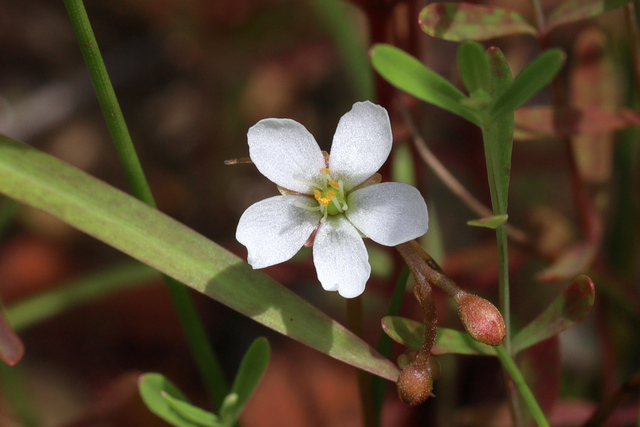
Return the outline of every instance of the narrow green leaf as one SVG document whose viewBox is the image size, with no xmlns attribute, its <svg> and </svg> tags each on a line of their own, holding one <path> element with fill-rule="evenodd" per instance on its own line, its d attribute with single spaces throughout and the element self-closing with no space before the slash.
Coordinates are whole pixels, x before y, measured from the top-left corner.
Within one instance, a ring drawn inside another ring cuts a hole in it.
<svg viewBox="0 0 640 427">
<path fill-rule="evenodd" d="M 506 222 L 508 218 L 507 213 L 502 215 L 498 215 L 474 220 L 467 221 L 467 225 L 495 229 Z"/>
<path fill-rule="evenodd" d="M 594 17 L 606 12 L 625 5 L 631 0 L 569 0 L 561 3 L 549 16 L 547 22 L 547 31 L 564 24 Z"/>
<path fill-rule="evenodd" d="M 496 355 L 494 347 L 480 343 L 472 339 L 466 332 L 445 328 L 438 328 L 436 342 L 432 352 L 435 354 L 441 354 L 450 353 L 476 355 Z M 418 350 L 422 346 L 424 335 L 424 327 L 422 323 L 396 316 L 387 316 L 382 319 L 382 327 L 386 334 L 395 341 L 413 350 Z"/>
<path fill-rule="evenodd" d="M 198 425 L 206 427 L 225 427 L 225 425 L 219 422 L 216 415 L 182 400 L 176 398 L 163 391 L 161 394 L 163 398 L 167 401 L 170 407 L 187 420 L 195 423 Z"/>
<path fill-rule="evenodd" d="M 457 53 L 457 57 L 458 69 L 463 82 L 469 94 L 473 97 L 477 97 L 482 94 L 488 96 L 491 80 L 490 67 L 488 58 L 485 54 L 485 50 L 481 44 L 473 41 L 468 41 L 460 44 Z"/>
<path fill-rule="evenodd" d="M 510 175 L 514 122 L 514 113 L 512 111 L 503 115 L 498 119 L 490 122 L 483 127 L 483 139 L 493 211 L 494 215 L 505 215 L 507 211 L 508 193 Z M 486 53 L 489 59 L 491 75 L 490 95 L 492 99 L 500 99 L 509 89 L 512 85 L 512 77 L 511 70 L 502 52 L 497 48 L 489 48 Z"/>
<path fill-rule="evenodd" d="M 19 331 L 50 318 L 63 313 L 75 307 L 95 301 L 117 292 L 126 290 L 149 283 L 160 278 L 159 272 L 151 267 L 136 261 L 128 261 L 121 264 L 103 269 L 88 276 L 54 288 L 50 290 L 25 299 L 10 305 L 6 311 L 7 317 L 14 328 Z"/>
<path fill-rule="evenodd" d="M 576 278 L 541 314 L 518 333 L 512 341 L 514 351 L 518 352 L 561 332 L 573 326 L 583 320 L 588 314 L 594 302 L 595 296 L 594 282 L 587 276 L 582 275 Z"/>
<path fill-rule="evenodd" d="M 201 425 L 191 420 L 186 418 L 172 406 L 166 396 L 170 396 L 175 400 L 179 400 L 184 402 L 188 402 L 186 396 L 171 382 L 162 375 L 157 373 L 148 373 L 141 376 L 139 380 L 139 391 L 142 398 L 149 410 L 153 413 L 174 426 L 181 427 L 201 427 Z"/>
<path fill-rule="evenodd" d="M 518 13 L 503 8 L 465 3 L 441 2 L 443 3 L 431 3 L 422 10 L 419 15 L 419 23 L 424 32 L 432 36 L 452 41 L 477 40 L 484 40 L 514 34 L 537 34 L 537 29 Z"/>
<path fill-rule="evenodd" d="M 393 381 L 397 380 L 398 370 L 394 363 L 382 357 L 363 341 L 301 298 L 261 272 L 254 270 L 239 258 L 189 228 L 122 192 L 42 152 L 6 137 L 0 135 L 0 191 L 15 199 L 44 211 L 147 264 L 189 286 L 273 329 L 337 359 Z"/>
<path fill-rule="evenodd" d="M 388 45 L 379 44 L 374 46 L 371 51 L 371 58 L 373 66 L 383 78 L 396 87 L 420 99 L 456 114 L 480 126 L 480 121 L 476 112 L 465 104 L 469 100 L 464 94 L 448 81 L 413 57 L 398 48 Z"/>
<path fill-rule="evenodd" d="M 261 337 L 254 341 L 245 355 L 241 363 L 238 371 L 230 394 L 234 394 L 238 397 L 233 400 L 233 404 L 229 404 L 226 399 L 220 410 L 220 414 L 226 424 L 231 425 L 238 419 L 243 409 L 263 375 L 267 367 L 270 356 L 270 345 L 266 338 Z"/>
<path fill-rule="evenodd" d="M 523 69 L 513 82 L 495 102 L 491 112 L 492 117 L 496 119 L 507 113 L 511 112 L 528 100 L 535 94 L 550 83 L 563 66 L 566 56 L 562 50 L 555 48 L 544 52 L 537 57 Z"/>
</svg>

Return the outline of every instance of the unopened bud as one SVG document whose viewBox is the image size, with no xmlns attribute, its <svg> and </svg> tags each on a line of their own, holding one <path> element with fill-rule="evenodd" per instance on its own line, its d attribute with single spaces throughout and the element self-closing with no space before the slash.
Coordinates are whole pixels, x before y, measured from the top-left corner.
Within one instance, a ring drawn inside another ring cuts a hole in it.
<svg viewBox="0 0 640 427">
<path fill-rule="evenodd" d="M 423 353 L 419 353 L 417 358 L 403 369 L 400 374 L 397 381 L 398 393 L 403 402 L 411 406 L 415 406 L 424 402 L 428 397 L 432 396 L 433 382 L 439 374 L 440 370 L 439 362 L 432 355 L 423 355 Z"/>
<path fill-rule="evenodd" d="M 506 327 L 502 316 L 498 309 L 490 302 L 473 294 L 463 293 L 456 300 L 459 306 L 459 316 L 465 328 L 471 337 L 475 340 L 482 343 L 494 346 L 500 345 L 506 334 Z"/>
</svg>

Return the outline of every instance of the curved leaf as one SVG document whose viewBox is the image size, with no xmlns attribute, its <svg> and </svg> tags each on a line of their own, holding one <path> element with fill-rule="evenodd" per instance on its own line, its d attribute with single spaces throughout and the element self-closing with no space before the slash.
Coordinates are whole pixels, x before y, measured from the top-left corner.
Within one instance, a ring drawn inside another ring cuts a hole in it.
<svg viewBox="0 0 640 427">
<path fill-rule="evenodd" d="M 432 3 L 422 9 L 419 15 L 419 22 L 422 29 L 429 35 L 451 41 L 478 40 L 484 40 L 514 34 L 537 34 L 537 29 L 518 13 L 503 8 L 465 3 L 441 2 L 443 3 Z"/>
<path fill-rule="evenodd" d="M 594 302 L 595 296 L 594 284 L 588 276 L 583 275 L 576 278 L 540 315 L 514 336 L 512 343 L 514 351 L 518 352 L 557 334 L 573 326 L 584 319 L 588 314 Z"/>
<path fill-rule="evenodd" d="M 456 114 L 480 126 L 479 118 L 475 111 L 467 106 L 468 99 L 465 94 L 443 77 L 427 67 L 414 57 L 395 47 L 388 45 L 380 44 L 374 46 L 371 51 L 372 65 L 383 78 L 396 87 L 420 99 Z"/>
<path fill-rule="evenodd" d="M 185 395 L 171 382 L 162 375 L 155 373 L 147 373 L 139 377 L 139 391 L 142 398 L 149 410 L 164 420 L 173 425 L 179 427 L 216 427 L 221 425 L 218 421 L 218 417 L 214 414 L 203 410 L 189 403 Z"/>
<path fill-rule="evenodd" d="M 6 137 L 0 135 L 0 191 L 15 199 L 40 209 L 54 216 L 203 293 L 269 327 L 335 358 L 391 380 L 396 381 L 399 371 L 394 364 L 381 356 L 363 341 L 301 298 L 261 272 L 253 270 L 248 264 L 218 245 L 180 223 L 124 193 L 42 152 Z"/>
</svg>

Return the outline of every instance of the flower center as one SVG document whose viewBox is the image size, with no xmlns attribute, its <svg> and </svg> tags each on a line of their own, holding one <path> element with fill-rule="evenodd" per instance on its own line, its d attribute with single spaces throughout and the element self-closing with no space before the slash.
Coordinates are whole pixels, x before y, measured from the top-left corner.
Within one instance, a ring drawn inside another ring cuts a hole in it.
<svg viewBox="0 0 640 427">
<path fill-rule="evenodd" d="M 345 199 L 345 193 L 342 181 L 341 180 L 337 181 L 331 177 L 331 171 L 327 168 L 322 168 L 323 181 L 319 189 L 314 190 L 314 196 L 318 203 L 321 211 L 325 217 L 328 215 L 335 215 L 343 212 L 348 208 Z"/>
<path fill-rule="evenodd" d="M 342 180 L 335 181 L 331 176 L 331 171 L 326 167 L 321 168 L 322 176 L 322 183 L 312 185 L 316 188 L 313 193 L 315 199 L 318 203 L 318 206 L 312 207 L 296 202 L 296 206 L 309 210 L 315 211 L 319 210 L 323 215 L 323 219 L 330 215 L 335 215 L 343 213 L 347 210 L 346 195 L 344 189 Z"/>
</svg>

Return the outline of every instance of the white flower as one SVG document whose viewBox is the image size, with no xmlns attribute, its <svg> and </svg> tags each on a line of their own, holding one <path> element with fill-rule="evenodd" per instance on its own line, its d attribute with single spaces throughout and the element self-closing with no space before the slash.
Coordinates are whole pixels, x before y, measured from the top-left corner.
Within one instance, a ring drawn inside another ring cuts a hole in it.
<svg viewBox="0 0 640 427">
<path fill-rule="evenodd" d="M 418 190 L 404 183 L 372 183 L 370 179 L 386 161 L 392 147 L 392 133 L 388 114 L 384 108 L 367 101 L 354 104 L 353 109 L 341 118 L 334 136 L 330 155 L 327 159 L 313 137 L 304 126 L 290 119 L 263 119 L 248 130 L 250 158 L 262 174 L 280 187 L 283 195 L 272 197 L 254 204 L 245 211 L 239 220 L 236 239 L 248 248 L 248 262 L 254 268 L 263 268 L 290 260 L 313 235 L 313 258 L 319 280 L 326 291 L 338 291 L 344 298 L 352 298 L 361 294 L 370 275 L 371 269 L 362 235 L 384 246 L 394 246 L 425 234 L 428 228 L 428 214 L 426 204 Z"/>
</svg>

